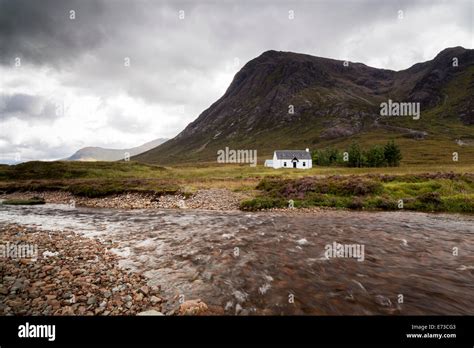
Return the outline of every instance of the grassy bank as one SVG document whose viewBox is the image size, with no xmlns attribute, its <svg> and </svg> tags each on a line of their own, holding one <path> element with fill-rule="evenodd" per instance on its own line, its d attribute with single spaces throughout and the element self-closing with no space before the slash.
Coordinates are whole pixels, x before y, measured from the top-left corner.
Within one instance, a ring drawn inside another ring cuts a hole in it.
<svg viewBox="0 0 474 348">
<path fill-rule="evenodd" d="M 202 164 L 198 166 L 162 167 L 131 162 L 29 162 L 14 166 L 0 165 L 0 191 L 5 193 L 31 191 L 66 191 L 78 196 L 95 198 L 131 192 L 155 193 L 159 195 L 182 193 L 189 195 L 200 189 L 215 188 L 225 188 L 235 191 L 248 191 L 256 198 L 242 203 L 241 209 L 252 210 L 288 206 L 288 200 L 293 199 L 296 207 L 323 206 L 356 209 L 398 209 L 399 201 L 403 199 L 403 209 L 425 211 L 474 212 L 474 190 L 473 177 L 474 165 L 411 166 L 373 168 L 317 167 L 307 170 L 272 169 L 261 166 L 253 167 L 246 165 L 218 165 L 214 163 Z"/>
<path fill-rule="evenodd" d="M 45 204 L 45 200 L 43 198 L 39 197 L 34 197 L 30 199 L 11 199 L 3 201 L 2 204 L 9 205 L 40 205 Z"/>
<path fill-rule="evenodd" d="M 287 207 L 289 200 L 293 200 L 295 207 L 308 207 L 317 206 L 354 209 L 385 210 L 397 210 L 402 209 L 418 211 L 453 212 L 474 213 L 474 174 L 436 173 L 438 174 L 382 175 L 347 176 L 309 177 L 294 179 L 265 179 L 260 182 L 257 187 L 261 192 L 256 198 L 241 203 L 241 210 L 255 210 Z"/>
</svg>

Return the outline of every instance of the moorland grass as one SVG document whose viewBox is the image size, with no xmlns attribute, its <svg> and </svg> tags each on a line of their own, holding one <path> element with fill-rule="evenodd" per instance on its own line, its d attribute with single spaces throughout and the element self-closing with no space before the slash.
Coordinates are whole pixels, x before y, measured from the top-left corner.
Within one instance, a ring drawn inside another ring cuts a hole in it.
<svg viewBox="0 0 474 348">
<path fill-rule="evenodd" d="M 260 190 L 259 196 L 241 203 L 241 209 L 250 211 L 288 206 L 289 200 L 293 200 L 295 207 L 307 207 L 316 206 L 355 209 L 365 209 L 396 210 L 401 209 L 432 212 L 453 212 L 474 213 L 474 174 L 437 174 L 388 176 L 379 175 L 361 176 L 348 176 L 310 177 L 295 179 L 263 179 L 256 188 Z"/>
<path fill-rule="evenodd" d="M 189 195 L 199 189 L 210 188 L 226 188 L 236 191 L 245 191 L 255 198 L 242 202 L 241 206 L 242 210 L 257 210 L 288 206 L 288 200 L 293 199 L 296 207 L 308 207 L 315 206 L 357 209 L 377 209 L 390 210 L 399 209 L 399 201 L 403 199 L 403 209 L 425 211 L 474 212 L 474 165 L 453 164 L 449 165 L 427 165 L 373 168 L 316 167 L 307 170 L 275 169 L 261 166 L 253 167 L 246 165 L 217 165 L 213 163 L 203 163 L 197 166 L 162 167 L 132 162 L 28 162 L 14 166 L 0 165 L 0 192 L 8 193 L 20 191 L 65 191 L 80 196 L 93 198 L 132 192 L 152 193 L 157 195 L 182 193 Z"/>
<path fill-rule="evenodd" d="M 5 200 L 1 203 L 3 204 L 8 205 L 38 205 L 45 204 L 45 200 L 43 198 L 37 197 L 32 197 L 34 198 L 26 199 L 11 199 Z"/>
</svg>

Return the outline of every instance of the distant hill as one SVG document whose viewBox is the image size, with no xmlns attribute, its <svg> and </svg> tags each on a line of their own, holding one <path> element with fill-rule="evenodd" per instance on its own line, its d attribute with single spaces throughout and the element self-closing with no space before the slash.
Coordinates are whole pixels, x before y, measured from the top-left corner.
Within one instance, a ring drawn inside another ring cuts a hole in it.
<svg viewBox="0 0 474 348">
<path fill-rule="evenodd" d="M 384 142 L 392 137 L 401 145 L 405 163 L 424 163 L 428 161 L 452 162 L 451 155 L 453 151 L 459 152 L 460 158 L 474 162 L 474 58 L 474 50 L 460 47 L 444 49 L 432 60 L 414 65 L 406 70 L 396 71 L 374 68 L 361 64 L 289 52 L 268 51 L 247 63 L 236 75 L 224 95 L 206 110 L 177 136 L 155 148 L 134 157 L 137 161 L 158 164 L 189 163 L 207 161 L 215 161 L 217 150 L 227 147 L 237 149 L 257 149 L 260 161 L 272 154 L 274 149 L 314 149 L 328 146 L 345 147 L 354 139 L 365 145 Z M 408 117 L 388 117 L 380 115 L 380 105 L 389 99 L 398 102 L 419 102 L 421 106 L 421 116 L 419 120 Z"/>
<path fill-rule="evenodd" d="M 142 153 L 156 147 L 161 144 L 168 140 L 160 138 L 146 143 L 142 145 L 135 147 L 127 149 L 111 149 L 99 147 L 85 147 L 79 150 L 64 160 L 71 161 L 115 161 L 119 160 L 124 159 L 125 153 L 129 153 L 130 156 L 134 156 Z"/>
</svg>

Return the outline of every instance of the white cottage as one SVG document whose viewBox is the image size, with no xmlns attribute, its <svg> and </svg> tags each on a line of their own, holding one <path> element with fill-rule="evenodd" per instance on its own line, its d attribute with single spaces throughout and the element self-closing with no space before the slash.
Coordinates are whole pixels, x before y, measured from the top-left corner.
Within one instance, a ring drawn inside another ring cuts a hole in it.
<svg viewBox="0 0 474 348">
<path fill-rule="evenodd" d="M 275 169 L 282 168 L 288 168 L 307 169 L 312 168 L 312 163 L 311 154 L 308 149 L 304 150 L 278 150 L 274 151 L 274 155 L 272 160 L 265 160 L 265 167 L 271 167 Z"/>
</svg>

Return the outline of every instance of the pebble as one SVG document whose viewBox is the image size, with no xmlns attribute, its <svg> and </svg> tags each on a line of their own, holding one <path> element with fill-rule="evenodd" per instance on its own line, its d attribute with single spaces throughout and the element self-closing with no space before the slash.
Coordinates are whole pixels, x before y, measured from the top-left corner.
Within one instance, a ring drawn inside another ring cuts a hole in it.
<svg viewBox="0 0 474 348">
<path fill-rule="evenodd" d="M 37 245 L 39 250 L 48 250 L 52 253 L 59 253 L 60 257 L 39 257 L 35 263 L 24 263 L 7 258 L 0 264 L 2 279 L 0 286 L 0 315 L 133 315 L 148 310 L 153 306 L 155 311 L 160 311 L 162 302 L 157 289 L 148 286 L 146 278 L 140 274 L 130 273 L 119 268 L 118 257 L 107 251 L 106 246 L 98 240 L 80 236 L 70 231 L 44 231 L 33 228 L 11 224 L 0 224 L 0 233 L 3 242 L 17 243 L 19 242 Z M 111 299 L 118 295 L 118 301 Z"/>
<path fill-rule="evenodd" d="M 150 290 L 148 286 L 144 286 L 140 288 L 140 292 L 144 294 L 144 295 L 148 295 Z"/>
<path fill-rule="evenodd" d="M 162 301 L 162 299 L 158 297 L 154 296 L 151 296 L 150 301 L 152 304 L 161 303 Z"/>
</svg>

